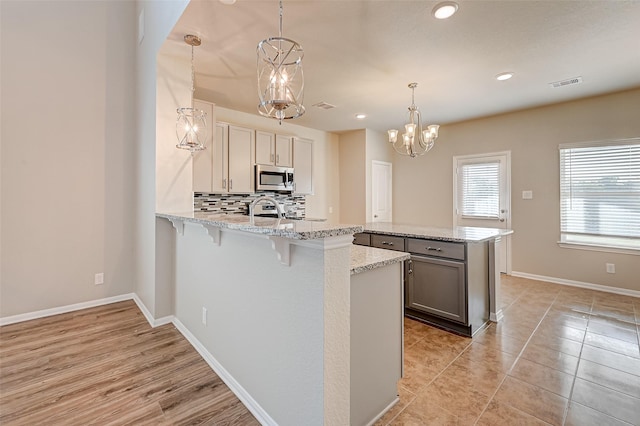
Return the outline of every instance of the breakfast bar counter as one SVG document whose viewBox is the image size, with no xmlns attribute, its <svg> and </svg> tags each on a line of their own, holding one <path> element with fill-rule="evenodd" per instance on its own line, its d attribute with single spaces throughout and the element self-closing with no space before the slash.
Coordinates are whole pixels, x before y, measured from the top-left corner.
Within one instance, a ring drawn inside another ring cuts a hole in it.
<svg viewBox="0 0 640 426">
<path fill-rule="evenodd" d="M 353 234 L 363 230 L 363 226 L 334 224 L 325 222 L 214 214 L 204 212 L 174 213 L 156 213 L 156 283 L 172 296 L 174 322 L 210 365 L 263 425 L 371 425 L 398 401 L 397 383 L 402 373 L 403 262 L 409 254 L 352 245 Z"/>
</svg>

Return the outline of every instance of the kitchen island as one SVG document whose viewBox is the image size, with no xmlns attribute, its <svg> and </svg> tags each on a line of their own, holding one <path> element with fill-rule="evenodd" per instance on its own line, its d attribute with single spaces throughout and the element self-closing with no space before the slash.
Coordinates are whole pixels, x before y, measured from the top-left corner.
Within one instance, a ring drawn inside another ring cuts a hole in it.
<svg viewBox="0 0 640 426">
<path fill-rule="evenodd" d="M 156 223 L 158 263 L 157 276 L 172 277 L 170 289 L 173 294 L 174 323 L 262 424 L 295 425 L 363 425 L 372 422 L 397 402 L 396 382 L 400 378 L 402 366 L 402 264 L 409 256 L 405 253 L 352 247 L 353 233 L 363 231 L 362 226 L 230 215 L 219 215 L 202 212 L 158 213 Z"/>
<path fill-rule="evenodd" d="M 468 336 L 472 335 L 484 327 L 487 321 L 499 321 L 502 316 L 499 306 L 500 278 L 497 266 L 496 246 L 503 236 L 511 234 L 513 230 L 471 227 L 440 228 L 377 222 L 364 224 L 364 233 L 356 234 L 355 243 L 364 245 L 404 251 L 412 253 L 411 259 L 406 263 L 405 298 L 405 315 Z"/>
</svg>

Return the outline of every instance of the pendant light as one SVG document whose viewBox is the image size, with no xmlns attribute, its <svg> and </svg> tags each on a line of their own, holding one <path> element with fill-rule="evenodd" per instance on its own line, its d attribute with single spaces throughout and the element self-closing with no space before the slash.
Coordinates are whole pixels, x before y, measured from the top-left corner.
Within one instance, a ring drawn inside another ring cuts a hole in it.
<svg viewBox="0 0 640 426">
<path fill-rule="evenodd" d="M 304 53 L 301 45 L 290 39 L 282 37 L 282 29 L 283 11 L 282 0 L 279 1 L 279 37 L 271 37 L 261 41 L 257 47 L 257 69 L 259 102 L 258 111 L 261 115 L 277 119 L 281 125 L 283 119 L 292 119 L 302 116 L 305 111 L 303 104 L 303 96 L 304 84 L 302 62 Z"/>
<path fill-rule="evenodd" d="M 398 140 L 398 130 L 394 129 L 388 130 L 389 141 L 398 154 L 414 157 L 426 154 L 433 146 L 438 136 L 439 125 L 429 125 L 424 131 L 422 125 L 421 116 L 417 106 L 415 105 L 414 94 L 417 83 L 411 83 L 407 86 L 412 90 L 412 104 L 408 107 L 409 113 L 409 122 L 405 126 L 405 133 L 402 134 L 402 140 Z"/>
<path fill-rule="evenodd" d="M 199 109 L 194 108 L 193 99 L 193 94 L 195 89 L 194 46 L 201 46 L 201 40 L 198 36 L 192 35 L 185 35 L 184 38 L 185 43 L 191 46 L 191 79 L 190 106 L 177 109 L 176 133 L 178 141 L 177 148 L 189 150 L 193 154 L 194 152 L 203 150 L 207 147 L 205 145 L 207 133 L 206 113 Z"/>
</svg>

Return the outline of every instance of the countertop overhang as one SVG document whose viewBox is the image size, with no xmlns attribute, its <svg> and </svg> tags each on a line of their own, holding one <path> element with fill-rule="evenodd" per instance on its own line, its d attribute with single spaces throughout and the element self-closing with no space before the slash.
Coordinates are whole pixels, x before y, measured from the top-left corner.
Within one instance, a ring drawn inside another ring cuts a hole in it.
<svg viewBox="0 0 640 426">
<path fill-rule="evenodd" d="M 388 222 L 378 222 L 374 223 L 366 223 L 364 226 L 364 232 L 412 238 L 423 238 L 442 241 L 477 243 L 496 239 L 502 236 L 512 234 L 513 230 L 508 229 L 469 227 L 455 227 L 449 228 L 427 227 L 412 225 L 390 223 Z"/>
<path fill-rule="evenodd" d="M 231 214 L 214 214 L 206 212 L 192 212 L 173 213 L 157 212 L 155 216 L 175 221 L 195 223 L 226 229 L 238 230 L 252 233 L 298 240 L 305 240 L 320 239 L 337 236 L 348 235 L 361 232 L 364 228 L 360 225 L 336 224 L 325 222 L 257 217 L 251 218 L 247 215 Z"/>
<path fill-rule="evenodd" d="M 357 245 L 351 245 L 350 272 L 351 275 L 357 274 L 366 271 L 372 270 L 389 265 L 410 259 L 410 254 L 408 253 Z"/>
</svg>

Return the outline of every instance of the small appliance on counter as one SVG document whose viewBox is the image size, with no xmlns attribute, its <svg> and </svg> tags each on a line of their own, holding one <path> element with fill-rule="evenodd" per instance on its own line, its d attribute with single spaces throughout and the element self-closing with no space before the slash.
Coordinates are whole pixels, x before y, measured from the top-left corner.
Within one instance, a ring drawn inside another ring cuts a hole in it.
<svg viewBox="0 0 640 426">
<path fill-rule="evenodd" d="M 254 210 L 254 216 L 265 217 L 271 217 L 278 218 L 278 213 L 277 209 L 275 205 L 270 203 L 263 203 L 255 205 Z M 278 203 L 280 207 L 283 212 L 287 213 L 287 211 L 284 204 Z"/>
</svg>

